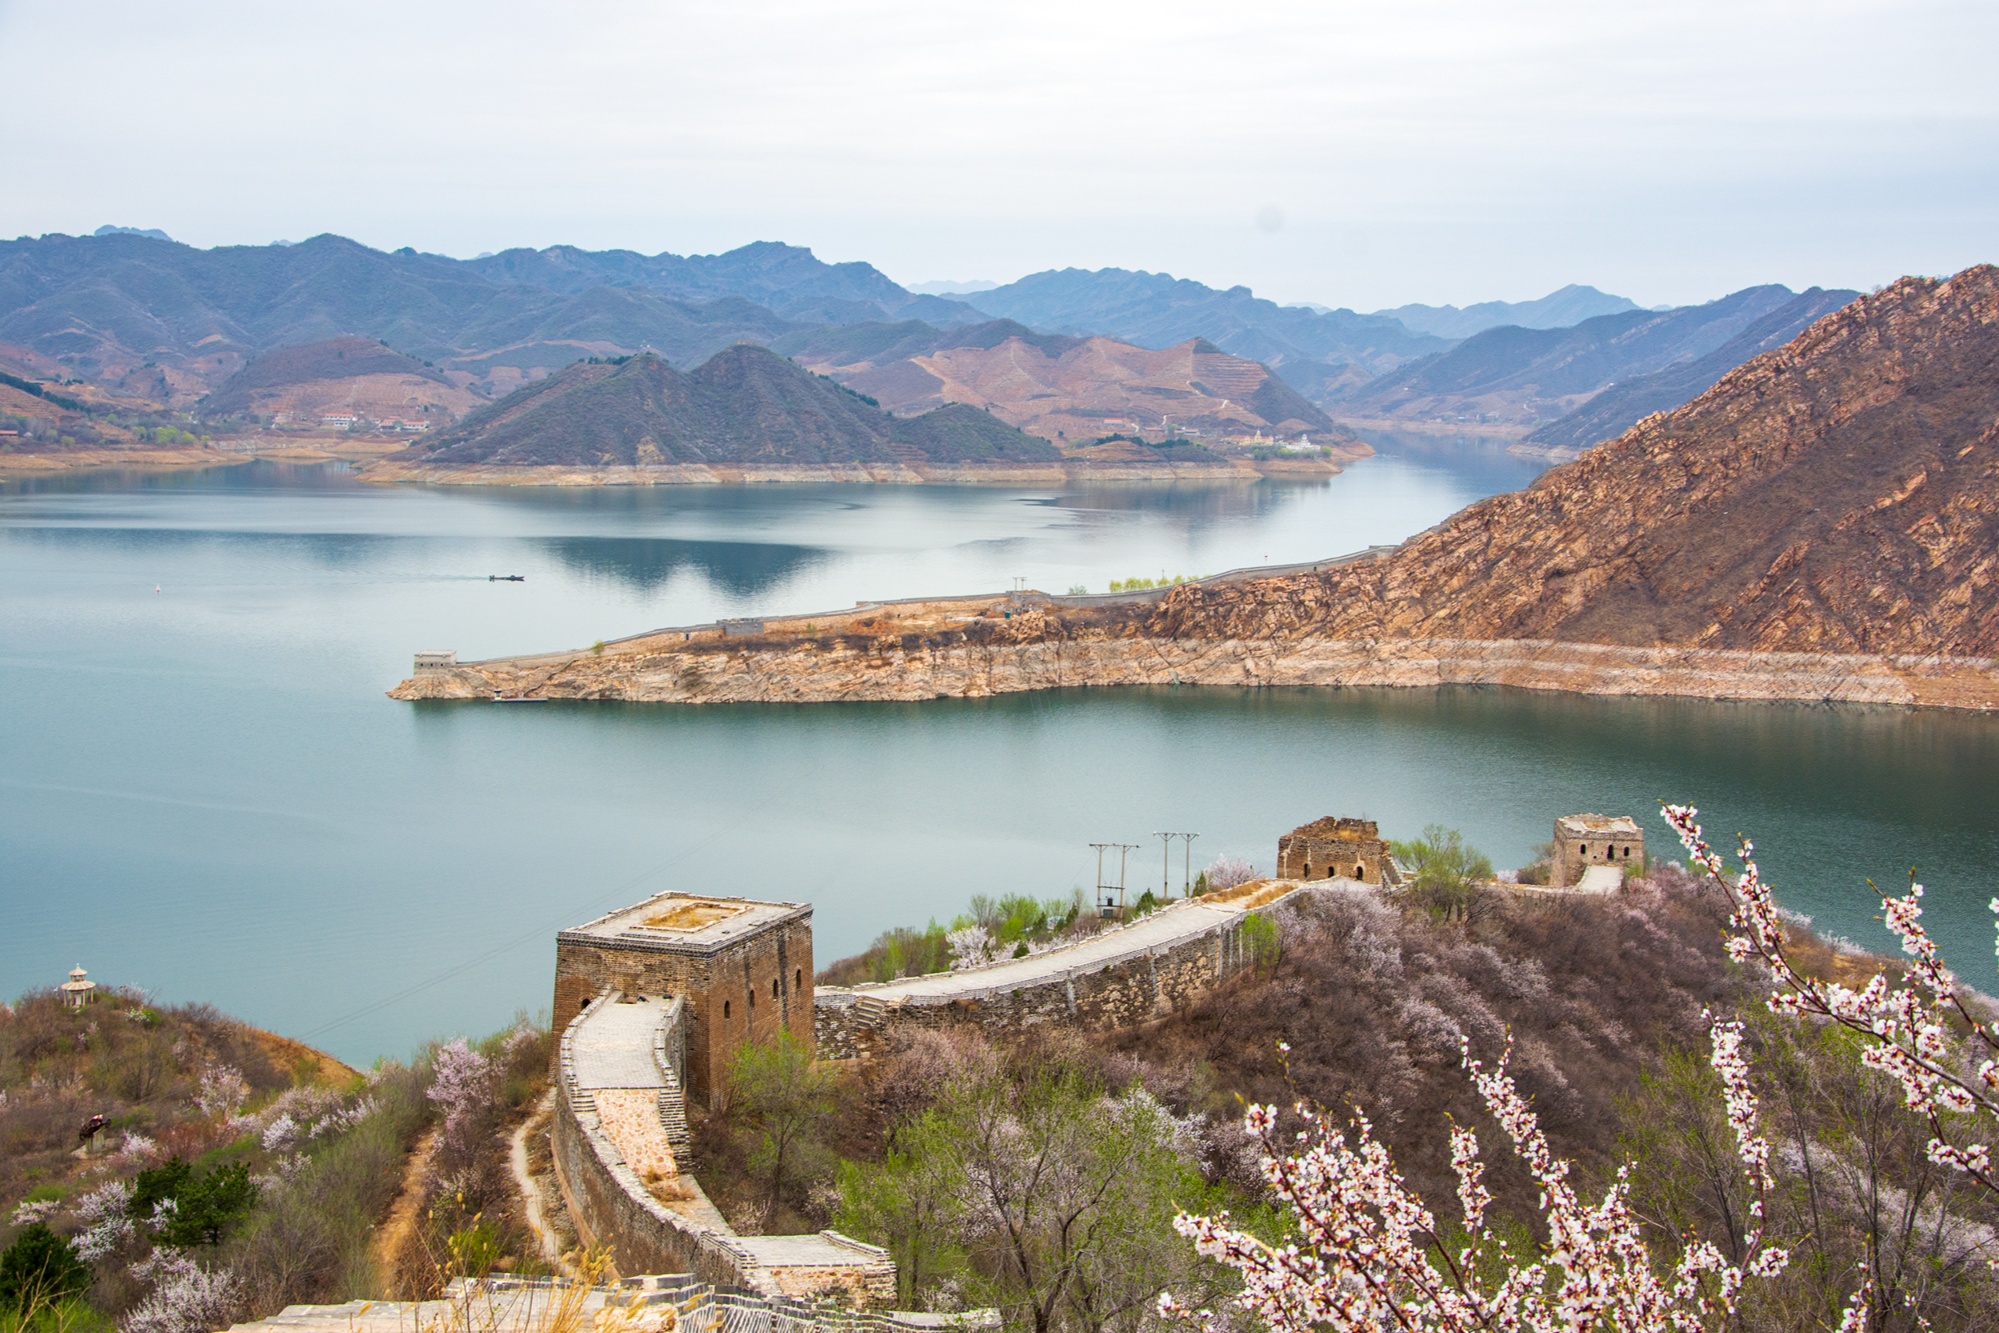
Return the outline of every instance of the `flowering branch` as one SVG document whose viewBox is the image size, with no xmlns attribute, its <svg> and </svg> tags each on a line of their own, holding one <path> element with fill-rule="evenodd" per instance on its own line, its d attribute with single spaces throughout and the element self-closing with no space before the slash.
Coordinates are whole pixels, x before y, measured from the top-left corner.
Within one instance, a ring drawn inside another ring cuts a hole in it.
<svg viewBox="0 0 1999 1333">
<path fill-rule="evenodd" d="M 1628 1164 L 1594 1207 L 1582 1201 L 1569 1181 L 1571 1163 L 1556 1156 L 1507 1068 L 1512 1046 L 1490 1070 L 1464 1050 L 1463 1067 L 1540 1189 L 1539 1208 L 1549 1236 L 1543 1257 L 1523 1262 L 1484 1227 L 1489 1203 L 1475 1132 L 1454 1127 L 1451 1154 L 1467 1240 L 1455 1254 L 1441 1241 L 1433 1215 L 1403 1181 L 1365 1114 L 1354 1113 L 1344 1133 L 1311 1106 L 1299 1104 L 1302 1146 L 1287 1152 L 1278 1144 L 1275 1108 L 1253 1104 L 1245 1114 L 1245 1130 L 1263 1144 L 1262 1175 L 1296 1222 L 1297 1240 L 1275 1245 L 1232 1225 L 1227 1214 L 1177 1217 L 1175 1226 L 1203 1255 L 1238 1271 L 1244 1283 L 1233 1303 L 1277 1333 L 1394 1329 L 1420 1333 L 1469 1333 L 1473 1330 L 1542 1333 L 1614 1328 L 1626 1333 L 1689 1333 L 1725 1327 L 1737 1310 L 1746 1277 L 1774 1277 L 1788 1264 L 1788 1253 L 1764 1242 L 1762 1196 L 1768 1185 L 1768 1145 L 1756 1128 L 1757 1109 L 1740 1051 L 1740 1026 L 1711 1020 L 1714 1066 L 1723 1079 L 1740 1155 L 1759 1191 L 1743 1265 L 1736 1267 L 1708 1242 L 1690 1242 L 1670 1272 L 1657 1272 L 1629 1198 Z M 1160 1310 L 1215 1326 L 1211 1312 L 1187 1311 L 1168 1295 Z"/>
<path fill-rule="evenodd" d="M 1999 1043 L 1984 1020 L 1966 1006 L 1960 985 L 1921 922 L 1924 887 L 1912 880 L 1906 896 L 1882 896 L 1883 920 L 1910 960 L 1900 988 L 1879 973 L 1858 989 L 1804 975 L 1789 956 L 1787 931 L 1770 887 L 1761 878 L 1749 839 L 1739 841 L 1740 873 L 1732 875 L 1705 839 L 1694 807 L 1668 804 L 1662 810 L 1696 867 L 1723 891 L 1731 904 L 1729 954 L 1739 962 L 1759 961 L 1777 983 L 1767 1002 L 1773 1013 L 1812 1015 L 1838 1024 L 1867 1043 L 1861 1060 L 1899 1083 L 1909 1108 L 1929 1121 L 1933 1135 L 1926 1149 L 1930 1161 L 1962 1172 L 1998 1195 L 1989 1141 L 1952 1142 L 1946 1114 L 1999 1117 Z M 1989 907 L 1999 916 L 1999 897 Z"/>
</svg>

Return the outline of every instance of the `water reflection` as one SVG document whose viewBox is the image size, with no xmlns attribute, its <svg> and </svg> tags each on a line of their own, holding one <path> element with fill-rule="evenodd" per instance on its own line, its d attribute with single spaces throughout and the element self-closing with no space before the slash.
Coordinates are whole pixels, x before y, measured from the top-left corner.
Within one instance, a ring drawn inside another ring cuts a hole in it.
<svg viewBox="0 0 1999 1333">
<path fill-rule="evenodd" d="M 543 539 L 536 543 L 568 568 L 587 575 L 609 578 L 644 592 L 664 586 L 684 571 L 694 571 L 733 596 L 745 597 L 769 590 L 825 561 L 830 553 L 817 548 L 771 543 L 685 540 L 666 538 L 621 537 L 574 537 Z"/>
<path fill-rule="evenodd" d="M 0 527 L 0 542 L 23 542 L 82 552 L 116 553 L 144 559 L 154 568 L 168 561 L 180 563 L 206 556 L 246 562 L 260 569 L 309 565 L 352 571 L 391 562 L 391 552 L 411 539 L 368 533 L 292 533 L 261 531 L 233 531 L 199 528 L 90 526 Z"/>
</svg>

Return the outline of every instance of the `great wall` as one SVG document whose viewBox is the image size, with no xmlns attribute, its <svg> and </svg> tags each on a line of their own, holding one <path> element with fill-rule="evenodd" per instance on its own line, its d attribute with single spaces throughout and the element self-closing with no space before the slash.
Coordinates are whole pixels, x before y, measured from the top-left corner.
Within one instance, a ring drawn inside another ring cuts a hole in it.
<svg viewBox="0 0 1999 1333">
<path fill-rule="evenodd" d="M 1278 840 L 1277 875 L 1177 901 L 1056 947 L 964 968 L 847 987 L 814 984 L 810 905 L 670 891 L 558 933 L 554 984 L 557 1067 L 550 1135 L 555 1186 L 580 1241 L 607 1261 L 611 1284 L 591 1287 L 589 1308 L 673 1309 L 700 1333 L 751 1327 L 777 1333 L 822 1329 L 878 1333 L 993 1325 L 989 1310 L 949 1317 L 888 1310 L 896 1289 L 896 1268 L 887 1251 L 832 1230 L 794 1235 L 743 1235 L 710 1201 L 697 1179 L 687 1116 L 719 1100 L 734 1052 L 787 1034 L 826 1061 L 870 1060 L 892 1052 L 914 1032 L 963 1024 L 1002 1038 L 1045 1024 L 1092 1031 L 1139 1025 L 1183 1009 L 1257 959 L 1244 925 L 1291 911 L 1316 895 L 1400 894 L 1409 880 L 1372 821 L 1328 817 L 1302 826 Z M 1618 891 L 1625 869 L 1644 860 L 1644 835 L 1629 817 L 1577 815 L 1557 819 L 1549 886 L 1494 886 L 1547 899 Z M 496 1285 L 455 1288 L 435 1315 L 484 1300 L 486 1322 L 496 1331 L 561 1298 L 560 1285 L 504 1278 Z M 422 1307 L 297 1307 L 245 1329 L 386 1333 Z"/>
</svg>

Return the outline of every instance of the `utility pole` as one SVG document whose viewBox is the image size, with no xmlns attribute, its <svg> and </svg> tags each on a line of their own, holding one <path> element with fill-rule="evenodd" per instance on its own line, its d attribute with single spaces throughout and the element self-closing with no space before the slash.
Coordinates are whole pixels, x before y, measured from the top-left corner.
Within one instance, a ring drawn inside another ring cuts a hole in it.
<svg viewBox="0 0 1999 1333">
<path fill-rule="evenodd" d="M 1104 854 L 1107 849 L 1118 844 L 1104 843 L 1087 844 L 1096 850 L 1098 859 L 1095 894 L 1095 901 L 1101 917 L 1110 916 L 1110 907 L 1106 892 L 1107 887 L 1104 882 L 1103 865 Z"/>
<path fill-rule="evenodd" d="M 1170 900 L 1170 844 L 1172 839 L 1178 835 L 1174 833 L 1156 831 L 1153 835 L 1162 839 L 1162 885 L 1160 896 L 1162 901 Z"/>
<path fill-rule="evenodd" d="M 1184 849 L 1183 872 L 1183 896 L 1191 896 L 1191 842 L 1200 835 L 1198 833 L 1188 832 L 1179 835 L 1185 840 Z"/>
<path fill-rule="evenodd" d="M 1126 875 L 1126 864 L 1130 850 L 1138 848 L 1139 844 L 1130 844 L 1105 842 L 1087 844 L 1098 851 L 1097 901 L 1101 917 L 1112 916 L 1114 910 L 1110 892 L 1113 886 L 1116 890 L 1115 910 L 1121 911 L 1124 906 Z M 1114 886 L 1105 883 L 1103 868 L 1104 852 L 1114 848 L 1120 850 L 1120 866 L 1118 883 Z"/>
</svg>

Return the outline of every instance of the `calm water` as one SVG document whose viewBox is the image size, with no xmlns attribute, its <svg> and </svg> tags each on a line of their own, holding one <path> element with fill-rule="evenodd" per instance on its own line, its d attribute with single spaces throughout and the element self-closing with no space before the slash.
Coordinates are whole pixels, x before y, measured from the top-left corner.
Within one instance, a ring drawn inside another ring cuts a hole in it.
<svg viewBox="0 0 1999 1333">
<path fill-rule="evenodd" d="M 1270 866 L 1278 833 L 1325 812 L 1368 814 L 1403 836 L 1434 820 L 1461 828 L 1502 865 L 1524 861 L 1558 812 L 1600 808 L 1640 814 L 1659 847 L 1658 797 L 1700 800 L 1719 829 L 1751 829 L 1788 899 L 1836 931 L 1874 940 L 1865 876 L 1894 881 L 1920 860 L 1942 930 L 1963 969 L 1989 984 L 1999 721 L 1899 711 L 1575 699 L 1504 692 L 1108 691 L 913 705 L 712 708 L 407 706 L 383 698 L 419 647 L 474 656 L 546 649 L 718 615 L 839 607 L 859 598 L 1002 588 L 1016 575 L 1044 588 L 1320 557 L 1407 536 L 1481 495 L 1525 484 L 1536 470 L 1489 448 L 1399 448 L 1322 484 L 1043 491 L 998 488 L 786 487 L 605 492 L 370 488 L 333 469 L 254 465 L 190 477 L 99 477 L 0 490 L 0 994 L 50 982 L 75 963 L 173 1000 L 201 999 L 362 1062 L 453 1031 L 486 1031 L 547 1003 L 555 928 L 672 886 L 813 900 L 821 960 L 860 948 L 882 927 L 955 913 L 974 892 L 1063 893 L 1094 878 L 1093 840 L 1138 841 L 1130 882 L 1158 881 L 1157 828 L 1197 829 L 1196 865 L 1226 851 Z"/>
</svg>

